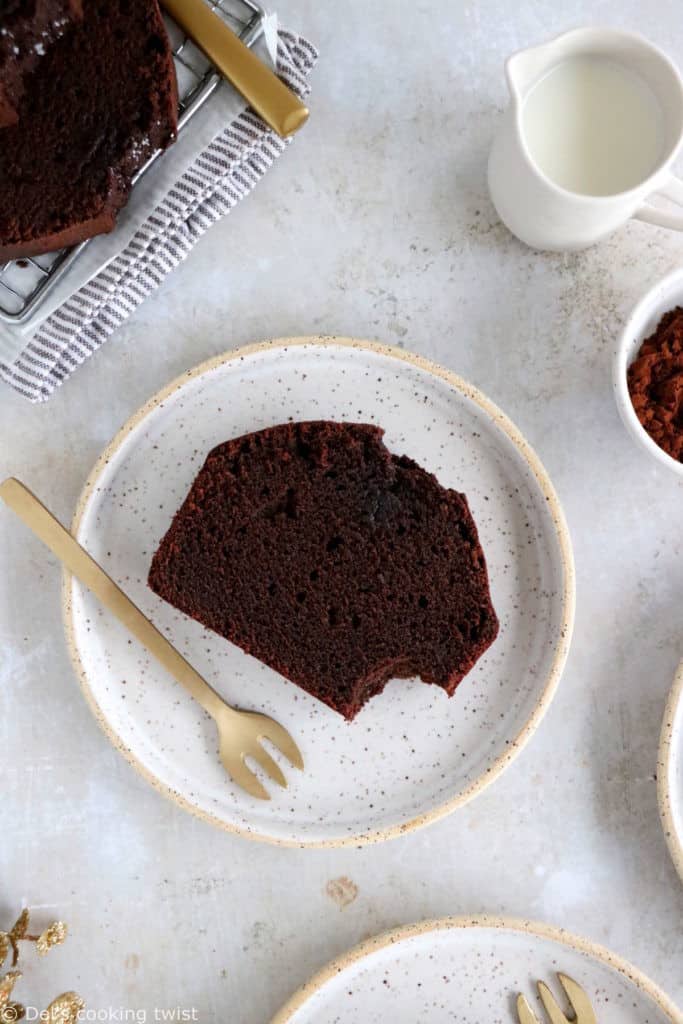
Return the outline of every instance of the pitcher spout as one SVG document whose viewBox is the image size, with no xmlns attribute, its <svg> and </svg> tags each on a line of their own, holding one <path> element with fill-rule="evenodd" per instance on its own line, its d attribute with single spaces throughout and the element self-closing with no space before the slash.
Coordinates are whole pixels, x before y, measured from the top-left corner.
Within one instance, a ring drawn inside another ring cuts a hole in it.
<svg viewBox="0 0 683 1024">
<path fill-rule="evenodd" d="M 521 104 L 531 88 L 543 75 L 553 63 L 554 42 L 544 44 L 516 52 L 506 62 L 505 69 L 508 86 L 512 101 L 516 104 Z"/>
<path fill-rule="evenodd" d="M 599 29 L 590 27 L 570 30 L 542 44 L 518 51 L 509 58 L 505 67 L 509 90 L 514 104 L 521 104 L 532 86 L 548 71 L 561 60 L 570 55 L 581 52 L 603 34 Z"/>
</svg>

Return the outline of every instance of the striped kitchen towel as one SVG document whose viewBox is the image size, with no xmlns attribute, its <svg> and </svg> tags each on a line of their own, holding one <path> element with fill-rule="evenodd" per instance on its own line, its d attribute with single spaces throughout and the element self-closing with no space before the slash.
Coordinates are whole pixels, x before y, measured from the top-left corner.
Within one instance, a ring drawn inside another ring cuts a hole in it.
<svg viewBox="0 0 683 1024">
<path fill-rule="evenodd" d="M 204 232 L 246 196 L 288 144 L 272 132 L 251 109 L 246 109 L 202 151 L 138 229 L 124 250 L 45 319 L 12 362 L 0 362 L 0 377 L 31 402 L 45 401 L 73 371 L 99 348 L 116 329 L 188 254 Z M 309 92 L 308 76 L 317 59 L 317 51 L 305 38 L 280 29 L 277 46 L 277 73 L 301 98 Z"/>
</svg>

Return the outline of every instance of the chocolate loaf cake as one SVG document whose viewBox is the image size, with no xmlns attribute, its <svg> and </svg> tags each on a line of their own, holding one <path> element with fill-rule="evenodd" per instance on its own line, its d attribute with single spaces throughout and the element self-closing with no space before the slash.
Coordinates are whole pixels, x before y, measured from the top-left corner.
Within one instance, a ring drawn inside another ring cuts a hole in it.
<svg viewBox="0 0 683 1024">
<path fill-rule="evenodd" d="M 18 104 L 24 93 L 24 82 L 54 42 L 63 36 L 73 23 L 82 18 L 82 0 L 4 0 L 0 6 L 0 128 L 18 122 Z"/>
<path fill-rule="evenodd" d="M 84 0 L 82 18 L 73 18 L 59 37 L 53 40 L 27 75 L 22 73 L 15 123 L 0 129 L 0 261 L 66 247 L 113 228 L 118 212 L 128 198 L 133 177 L 155 150 L 166 147 L 177 135 L 177 92 L 173 59 L 157 0 Z M 6 12 L 0 6 L 0 33 L 5 26 Z M 4 70 L 5 84 L 11 79 L 7 61 Z M 39 0 L 32 0 L 37 10 L 43 8 Z"/>
<path fill-rule="evenodd" d="M 408 458 L 395 456 L 382 444 L 383 431 L 375 426 L 330 422 L 284 424 L 220 444 L 210 454 L 154 556 L 148 584 L 161 597 L 281 673 L 350 720 L 391 678 L 417 675 L 452 695 L 458 683 L 495 639 L 499 625 L 491 602 L 485 559 L 465 496 L 440 486 L 436 478 Z"/>
</svg>

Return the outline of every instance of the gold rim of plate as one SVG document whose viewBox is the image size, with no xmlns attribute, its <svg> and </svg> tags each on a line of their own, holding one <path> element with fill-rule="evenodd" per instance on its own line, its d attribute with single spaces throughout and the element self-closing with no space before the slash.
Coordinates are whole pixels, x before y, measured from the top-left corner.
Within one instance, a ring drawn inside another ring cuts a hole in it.
<svg viewBox="0 0 683 1024">
<path fill-rule="evenodd" d="M 683 715 L 683 661 L 681 661 L 675 676 L 673 685 L 667 701 L 660 738 L 657 774 L 657 788 L 659 809 L 666 840 L 675 865 L 681 879 L 683 882 L 683 835 L 675 823 L 673 813 L 673 793 L 672 766 L 674 724 L 676 717 Z"/>
<path fill-rule="evenodd" d="M 181 794 L 169 787 L 146 769 L 115 733 L 95 700 L 77 648 L 71 596 L 72 578 L 68 570 L 63 573 L 62 606 L 68 649 L 74 669 L 90 709 L 111 743 L 155 789 L 198 817 L 224 830 L 250 839 L 287 847 L 314 848 L 360 846 L 395 838 L 436 821 L 469 802 L 500 776 L 533 736 L 554 696 L 568 655 L 575 615 L 575 573 L 572 546 L 562 507 L 541 461 L 511 420 L 481 392 L 453 372 L 423 357 L 383 343 L 334 336 L 280 338 L 247 345 L 211 358 L 180 375 L 159 391 L 131 416 L 100 455 L 89 475 L 79 498 L 71 526 L 72 535 L 77 537 L 86 507 L 98 484 L 101 475 L 130 433 L 167 399 L 195 379 L 225 365 L 264 351 L 300 347 L 339 347 L 374 352 L 421 369 L 441 379 L 483 409 L 510 439 L 530 467 L 548 506 L 556 532 L 564 576 L 562 599 L 562 619 L 552 665 L 539 698 L 526 723 L 506 749 L 486 771 L 465 790 L 436 807 L 401 824 L 363 834 L 318 840 L 279 838 L 228 822 L 197 807 Z"/>
<path fill-rule="evenodd" d="M 427 920 L 387 931 L 361 943 L 327 964 L 293 994 L 272 1019 L 270 1024 L 288 1024 L 296 1012 L 304 1007 L 307 1001 L 329 981 L 353 964 L 389 946 L 431 932 L 449 930 L 462 930 L 475 928 L 513 931 L 553 941 L 584 954 L 611 967 L 628 979 L 641 991 L 650 997 L 674 1024 L 683 1024 L 683 1014 L 668 996 L 652 981 L 633 965 L 601 945 L 560 928 L 540 922 L 502 916 L 479 915 L 472 917 L 459 916 Z"/>
</svg>

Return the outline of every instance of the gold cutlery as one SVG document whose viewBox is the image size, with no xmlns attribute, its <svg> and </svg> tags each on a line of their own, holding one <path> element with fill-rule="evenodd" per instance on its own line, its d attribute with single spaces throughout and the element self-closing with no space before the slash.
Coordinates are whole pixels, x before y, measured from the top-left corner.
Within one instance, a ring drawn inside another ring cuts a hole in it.
<svg viewBox="0 0 683 1024">
<path fill-rule="evenodd" d="M 284 138 L 293 135 L 308 119 L 309 111 L 294 93 L 238 37 L 204 0 L 162 0 L 162 5 L 176 22 L 191 38 L 218 70 L 237 90 L 276 133 Z"/>
<path fill-rule="evenodd" d="M 286 730 L 271 718 L 261 713 L 236 709 L 227 704 L 171 644 L 59 522 L 20 481 L 10 477 L 0 484 L 0 497 L 47 546 L 77 579 L 88 588 L 190 694 L 214 720 L 218 729 L 220 760 L 234 782 L 255 798 L 270 799 L 269 793 L 246 763 L 245 759 L 250 758 L 259 765 L 266 775 L 283 787 L 288 784 L 280 767 L 262 745 L 261 740 L 266 739 L 284 754 L 295 767 L 303 770 L 303 760 L 297 745 Z"/>
<path fill-rule="evenodd" d="M 573 1017 L 567 1017 L 560 1008 L 548 986 L 543 982 L 539 981 L 537 985 L 540 997 L 551 1024 L 596 1024 L 596 1017 L 589 999 L 586 993 L 578 983 L 563 973 L 558 973 L 558 978 L 568 999 L 573 1012 Z M 524 995 L 520 993 L 517 998 L 517 1011 L 520 1024 L 539 1024 L 538 1020 Z"/>
</svg>

